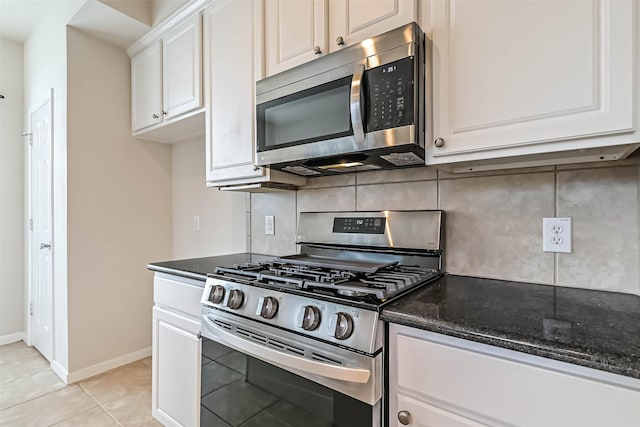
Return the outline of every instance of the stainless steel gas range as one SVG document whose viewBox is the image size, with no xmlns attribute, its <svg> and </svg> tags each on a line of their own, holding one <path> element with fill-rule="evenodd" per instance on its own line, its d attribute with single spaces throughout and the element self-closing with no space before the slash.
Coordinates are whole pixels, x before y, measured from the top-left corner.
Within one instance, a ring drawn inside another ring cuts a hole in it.
<svg viewBox="0 0 640 427">
<path fill-rule="evenodd" d="M 277 258 L 265 263 L 237 265 L 232 268 L 218 268 L 207 280 L 202 298 L 203 359 L 216 361 L 214 367 L 202 366 L 201 425 L 284 426 L 310 426 L 365 427 L 382 425 L 384 326 L 378 315 L 384 305 L 440 277 L 443 258 L 443 229 L 444 213 L 440 211 L 384 211 L 372 212 L 300 213 L 297 236 L 301 253 Z"/>
</svg>

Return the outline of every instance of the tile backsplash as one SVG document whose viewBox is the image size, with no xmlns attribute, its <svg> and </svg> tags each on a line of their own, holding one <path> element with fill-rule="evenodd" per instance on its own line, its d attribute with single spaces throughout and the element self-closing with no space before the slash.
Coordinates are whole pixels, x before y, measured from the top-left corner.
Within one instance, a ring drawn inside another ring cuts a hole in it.
<svg viewBox="0 0 640 427">
<path fill-rule="evenodd" d="M 431 168 L 368 172 L 310 179 L 308 185 L 296 192 L 258 193 L 250 195 L 251 235 L 251 252 L 281 255 L 296 252 L 295 227 L 300 211 L 443 209 L 446 213 L 446 271 L 455 274 L 613 291 L 640 295 L 640 157 L 630 159 L 617 162 L 545 167 L 464 174 L 451 174 Z M 569 255 L 542 252 L 542 217 L 572 217 L 573 252 Z M 264 235 L 264 215 L 275 215 L 275 236 Z"/>
</svg>

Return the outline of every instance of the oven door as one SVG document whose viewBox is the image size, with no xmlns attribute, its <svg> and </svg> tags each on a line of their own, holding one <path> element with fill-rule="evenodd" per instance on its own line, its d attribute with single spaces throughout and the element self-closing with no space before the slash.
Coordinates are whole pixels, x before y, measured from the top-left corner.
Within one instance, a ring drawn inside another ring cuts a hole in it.
<svg viewBox="0 0 640 427">
<path fill-rule="evenodd" d="M 201 376 L 201 426 L 276 426 L 307 427 L 311 426 L 338 427 L 368 427 L 381 425 L 381 353 L 374 357 L 355 354 L 349 359 L 341 360 L 340 354 L 329 353 L 322 346 L 334 347 L 340 353 L 344 350 L 328 344 L 313 345 L 314 340 L 291 342 L 293 334 L 286 331 L 269 331 L 270 327 L 213 309 L 204 308 L 202 320 L 203 350 Z M 359 356 L 369 358 L 368 364 L 358 362 Z M 316 368 L 314 372 L 307 372 L 310 367 Z M 315 353 L 313 358 L 304 357 Z"/>
</svg>

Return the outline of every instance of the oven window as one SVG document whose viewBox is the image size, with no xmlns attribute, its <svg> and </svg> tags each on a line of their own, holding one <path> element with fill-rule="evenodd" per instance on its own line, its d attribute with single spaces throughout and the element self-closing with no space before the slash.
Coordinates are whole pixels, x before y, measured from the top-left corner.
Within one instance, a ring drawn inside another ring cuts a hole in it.
<svg viewBox="0 0 640 427">
<path fill-rule="evenodd" d="M 351 76 L 258 105 L 257 109 L 258 119 L 258 150 L 262 151 L 345 136 L 353 135 L 350 118 L 350 94 Z"/>
<path fill-rule="evenodd" d="M 225 427 L 229 426 L 258 427 L 369 427 L 373 425 L 373 408 L 369 405 L 277 367 L 231 349 L 203 337 L 201 393 L 201 427 Z"/>
</svg>

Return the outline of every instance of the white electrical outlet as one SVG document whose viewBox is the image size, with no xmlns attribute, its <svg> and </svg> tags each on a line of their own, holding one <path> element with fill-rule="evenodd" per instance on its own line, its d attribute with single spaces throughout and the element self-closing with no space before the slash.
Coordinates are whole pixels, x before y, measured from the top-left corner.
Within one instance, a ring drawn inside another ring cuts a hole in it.
<svg viewBox="0 0 640 427">
<path fill-rule="evenodd" d="M 274 225 L 275 219 L 274 221 L 274 216 L 265 216 L 265 235 L 274 235 L 275 233 L 275 229 Z"/>
<path fill-rule="evenodd" d="M 572 252 L 571 234 L 571 218 L 543 218 L 543 252 L 570 253 Z"/>
</svg>

